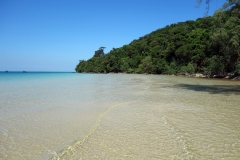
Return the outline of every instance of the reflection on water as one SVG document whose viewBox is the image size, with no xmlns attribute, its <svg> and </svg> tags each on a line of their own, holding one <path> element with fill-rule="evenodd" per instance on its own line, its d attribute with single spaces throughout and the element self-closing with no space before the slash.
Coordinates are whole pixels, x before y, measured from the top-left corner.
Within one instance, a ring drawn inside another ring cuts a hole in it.
<svg viewBox="0 0 240 160">
<path fill-rule="evenodd" d="M 14 87 L 11 88 L 13 93 L 1 94 L 0 110 L 10 115 L 0 119 L 0 137 L 0 156 L 4 159 L 115 159 L 219 159 L 240 159 L 240 113 L 239 100 L 240 86 L 239 82 L 165 76 L 141 75 L 87 75 L 83 77 L 77 74 L 63 80 L 58 78 L 45 81 L 41 80 L 41 87 L 35 87 L 33 92 L 31 87 L 22 91 L 25 96 L 14 95 Z M 6 108 L 15 106 L 16 113 L 10 114 L 10 109 Z M 8 99 L 13 98 L 13 102 Z"/>
</svg>

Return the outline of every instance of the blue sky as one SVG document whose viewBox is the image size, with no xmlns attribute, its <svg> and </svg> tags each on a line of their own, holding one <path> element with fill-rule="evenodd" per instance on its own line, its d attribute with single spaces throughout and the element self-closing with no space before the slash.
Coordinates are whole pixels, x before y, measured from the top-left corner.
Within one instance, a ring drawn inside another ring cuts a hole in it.
<svg viewBox="0 0 240 160">
<path fill-rule="evenodd" d="M 131 41 L 172 23 L 182 22 L 188 20 L 194 20 L 204 15 L 206 5 L 203 3 L 199 8 L 195 8 L 197 3 L 196 0 L 0 0 L 0 71 L 20 71 L 24 70 L 29 71 L 73 71 L 79 60 L 83 59 L 87 60 L 93 56 L 95 50 L 102 46 L 106 46 L 105 53 L 107 53 L 113 48 L 117 48 L 130 43 Z M 212 15 L 226 0 L 212 0 L 210 8 L 209 15 Z"/>
</svg>

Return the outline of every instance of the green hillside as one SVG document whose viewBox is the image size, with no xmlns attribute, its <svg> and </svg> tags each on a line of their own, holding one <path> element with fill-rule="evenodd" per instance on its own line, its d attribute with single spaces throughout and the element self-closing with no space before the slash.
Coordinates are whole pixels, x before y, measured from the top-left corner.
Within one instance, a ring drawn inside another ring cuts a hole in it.
<svg viewBox="0 0 240 160">
<path fill-rule="evenodd" d="M 130 44 L 118 48 L 114 48 L 108 53 L 104 55 L 102 47 L 96 51 L 93 57 L 86 61 L 82 59 L 75 68 L 76 72 L 83 72 L 106 73 L 112 72 L 119 73 L 119 72 L 130 73 L 167 74 L 184 73 L 203 73 L 209 75 L 220 74 L 225 75 L 228 73 L 240 74 L 240 5 L 237 5 L 226 11 L 219 10 L 212 16 L 198 19 L 194 21 L 179 22 L 175 24 L 168 25 L 151 33 L 132 41 Z"/>
</svg>

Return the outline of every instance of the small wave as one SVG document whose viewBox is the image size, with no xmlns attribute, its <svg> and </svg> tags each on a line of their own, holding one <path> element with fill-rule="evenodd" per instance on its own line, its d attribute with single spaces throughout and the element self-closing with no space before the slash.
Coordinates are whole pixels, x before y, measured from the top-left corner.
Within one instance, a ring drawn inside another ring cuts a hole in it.
<svg viewBox="0 0 240 160">
<path fill-rule="evenodd" d="M 85 135 L 83 139 L 79 140 L 72 144 L 67 147 L 61 151 L 60 152 L 48 151 L 50 155 L 51 153 L 53 157 L 49 159 L 52 160 L 56 160 L 65 159 L 64 157 L 68 155 L 71 155 L 75 153 L 77 148 L 79 148 L 86 142 L 89 137 L 95 133 L 97 129 L 100 125 L 102 118 L 106 115 L 112 110 L 117 107 L 126 104 L 130 103 L 128 102 L 124 102 L 126 103 L 120 103 L 113 106 L 108 109 L 104 112 L 98 116 L 97 120 L 93 126 L 91 128 L 89 132 Z"/>
</svg>

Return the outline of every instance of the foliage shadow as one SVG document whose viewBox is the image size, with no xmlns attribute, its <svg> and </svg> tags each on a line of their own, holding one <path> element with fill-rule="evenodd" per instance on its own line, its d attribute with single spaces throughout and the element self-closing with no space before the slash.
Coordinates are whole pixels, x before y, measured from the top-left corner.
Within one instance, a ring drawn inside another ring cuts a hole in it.
<svg viewBox="0 0 240 160">
<path fill-rule="evenodd" d="M 183 89 L 190 90 L 198 92 L 207 92 L 211 94 L 217 94 L 232 95 L 230 94 L 240 95 L 240 86 L 238 85 L 200 85 L 184 84 L 178 84 L 173 87 L 175 87 Z"/>
</svg>

